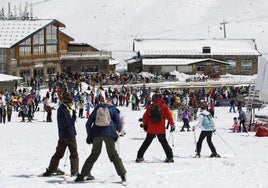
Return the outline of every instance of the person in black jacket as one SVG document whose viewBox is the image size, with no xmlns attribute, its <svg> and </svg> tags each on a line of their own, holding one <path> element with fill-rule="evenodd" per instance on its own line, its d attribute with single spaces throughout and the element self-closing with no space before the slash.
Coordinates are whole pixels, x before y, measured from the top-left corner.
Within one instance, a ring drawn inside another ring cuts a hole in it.
<svg viewBox="0 0 268 188">
<path fill-rule="evenodd" d="M 47 168 L 45 173 L 43 173 L 43 177 L 44 176 L 63 175 L 65 173 L 59 169 L 58 168 L 59 162 L 60 160 L 64 155 L 67 146 L 70 152 L 71 174 L 72 176 L 76 176 L 78 174 L 79 166 L 79 161 L 77 149 L 76 134 L 75 124 L 74 123 L 76 119 L 76 115 L 72 109 L 73 98 L 71 94 L 67 92 L 63 92 L 61 96 L 61 100 L 62 102 L 58 109 L 57 113 L 57 117 L 59 134 L 58 144 L 57 145 L 55 154 L 52 157 L 50 161 L 49 167 Z"/>
<path fill-rule="evenodd" d="M 97 160 L 101 152 L 103 142 L 105 143 L 107 152 L 110 160 L 114 165 L 117 173 L 122 179 L 122 183 L 126 182 L 126 171 L 123 164 L 121 159 L 118 154 L 115 148 L 115 142 L 117 140 L 122 128 L 120 117 L 120 111 L 114 106 L 110 104 L 104 103 L 104 99 L 100 99 L 101 103 L 97 105 L 92 113 L 89 118 L 86 124 L 87 134 L 87 143 L 90 144 L 92 143 L 93 145 L 91 153 L 85 162 L 82 168 L 81 174 L 79 174 L 75 180 L 77 182 L 82 182 L 86 180 L 92 180 L 95 178 L 91 174 L 91 170 L 94 164 Z M 110 117 L 109 120 L 109 124 L 106 126 L 102 126 L 98 125 L 96 120 L 98 117 L 97 110 L 102 107 L 103 108 L 108 108 Z"/>
</svg>

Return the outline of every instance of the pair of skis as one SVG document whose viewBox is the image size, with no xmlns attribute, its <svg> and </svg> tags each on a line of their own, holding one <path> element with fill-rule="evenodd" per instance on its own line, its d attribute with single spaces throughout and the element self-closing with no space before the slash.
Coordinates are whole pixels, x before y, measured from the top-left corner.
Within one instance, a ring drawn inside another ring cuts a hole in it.
<svg viewBox="0 0 268 188">
<path fill-rule="evenodd" d="M 116 183 L 124 185 L 122 186 L 127 186 L 128 183 L 125 181 L 112 182 L 107 180 L 88 180 L 76 182 L 75 179 L 77 177 L 72 176 L 69 174 L 60 175 L 48 176 L 43 176 L 43 174 L 39 174 L 41 175 L 27 175 L 24 177 L 29 178 L 38 178 L 36 177 L 41 178 L 41 177 L 44 178 L 58 178 L 62 179 L 56 182 L 58 183 L 63 184 L 78 184 L 82 183 L 80 184 L 87 183 L 104 183 L 102 184 L 109 183 Z"/>
</svg>

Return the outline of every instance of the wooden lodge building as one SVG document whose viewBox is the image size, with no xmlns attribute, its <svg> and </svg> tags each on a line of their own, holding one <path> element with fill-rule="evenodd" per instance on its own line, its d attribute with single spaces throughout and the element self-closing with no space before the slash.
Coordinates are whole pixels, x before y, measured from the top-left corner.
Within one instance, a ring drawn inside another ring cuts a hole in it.
<svg viewBox="0 0 268 188">
<path fill-rule="evenodd" d="M 195 40 L 163 39 L 134 39 L 133 44 L 133 51 L 136 52 L 137 56 L 127 60 L 129 72 L 149 72 L 156 75 L 160 75 L 174 71 L 182 72 L 188 74 L 196 74 L 196 73 L 208 75 L 210 76 L 221 75 L 228 73 L 233 74 L 250 75 L 257 74 L 258 64 L 258 58 L 262 54 L 257 50 L 257 46 L 254 39 L 199 39 Z"/>
<path fill-rule="evenodd" d="M 49 75 L 60 73 L 81 73 L 85 72 L 90 73 L 110 73 L 115 71 L 117 61 L 113 61 L 111 52 L 107 51 L 101 51 L 87 44 L 79 44 L 71 43 L 74 39 L 61 31 L 65 28 L 65 25 L 57 20 L 53 19 L 48 19 L 44 20 L 38 19 L 0 19 L 0 73 L 8 74 L 16 76 L 24 76 L 48 78 Z"/>
</svg>

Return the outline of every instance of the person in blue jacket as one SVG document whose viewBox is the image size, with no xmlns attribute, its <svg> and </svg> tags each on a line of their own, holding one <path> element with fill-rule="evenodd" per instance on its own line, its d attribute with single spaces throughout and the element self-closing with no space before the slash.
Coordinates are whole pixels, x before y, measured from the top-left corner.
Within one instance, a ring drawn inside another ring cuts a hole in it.
<svg viewBox="0 0 268 188">
<path fill-rule="evenodd" d="M 67 146 L 70 152 L 71 175 L 73 176 L 77 176 L 79 168 L 79 161 L 77 149 L 76 135 L 77 133 L 75 128 L 75 124 L 76 116 L 75 112 L 72 108 L 73 100 L 73 98 L 71 94 L 67 92 L 63 92 L 61 95 L 61 103 L 57 111 L 58 132 L 59 136 L 58 142 L 55 153 L 52 157 L 50 161 L 49 167 L 47 168 L 45 174 L 44 172 L 42 176 L 64 175 L 62 174 L 66 174 L 58 168 L 59 162 L 60 160 L 64 155 Z"/>
<path fill-rule="evenodd" d="M 93 145 L 90 156 L 86 160 L 82 168 L 81 172 L 74 181 L 79 182 L 87 180 L 92 180 L 95 178 L 91 174 L 91 170 L 94 164 L 97 160 L 101 152 L 102 148 L 102 143 L 104 142 L 106 146 L 107 153 L 110 160 L 113 163 L 117 173 L 121 178 L 122 182 L 126 182 L 126 171 L 121 159 L 115 148 L 115 144 L 120 134 L 122 127 L 120 117 L 120 111 L 116 107 L 109 103 L 105 103 L 103 96 L 100 100 L 101 103 L 96 106 L 88 119 L 86 124 L 87 136 L 87 143 L 90 144 L 92 143 Z M 96 120 L 98 115 L 97 112 L 100 107 L 104 108 L 108 108 L 110 117 L 110 122 L 108 126 L 100 126 L 96 124 Z"/>
</svg>

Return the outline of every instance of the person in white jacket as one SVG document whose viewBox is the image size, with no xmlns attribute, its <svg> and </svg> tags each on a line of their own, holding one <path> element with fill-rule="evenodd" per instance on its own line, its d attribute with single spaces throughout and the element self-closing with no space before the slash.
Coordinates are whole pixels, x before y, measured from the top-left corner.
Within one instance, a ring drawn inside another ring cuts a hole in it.
<svg viewBox="0 0 268 188">
<path fill-rule="evenodd" d="M 196 145 L 196 157 L 199 157 L 200 159 L 200 155 L 203 141 L 206 137 L 208 145 L 212 153 L 210 156 L 211 157 L 220 157 L 219 153 L 218 155 L 215 148 L 212 142 L 212 135 L 214 131 L 215 133 L 215 125 L 213 120 L 212 119 L 211 115 L 207 110 L 206 106 L 201 106 L 201 114 L 200 114 L 198 119 L 199 119 L 198 123 L 196 126 L 197 128 L 198 126 L 201 130 L 201 132 L 198 141 Z M 193 132 L 195 130 L 195 125 L 193 128 Z"/>
</svg>

